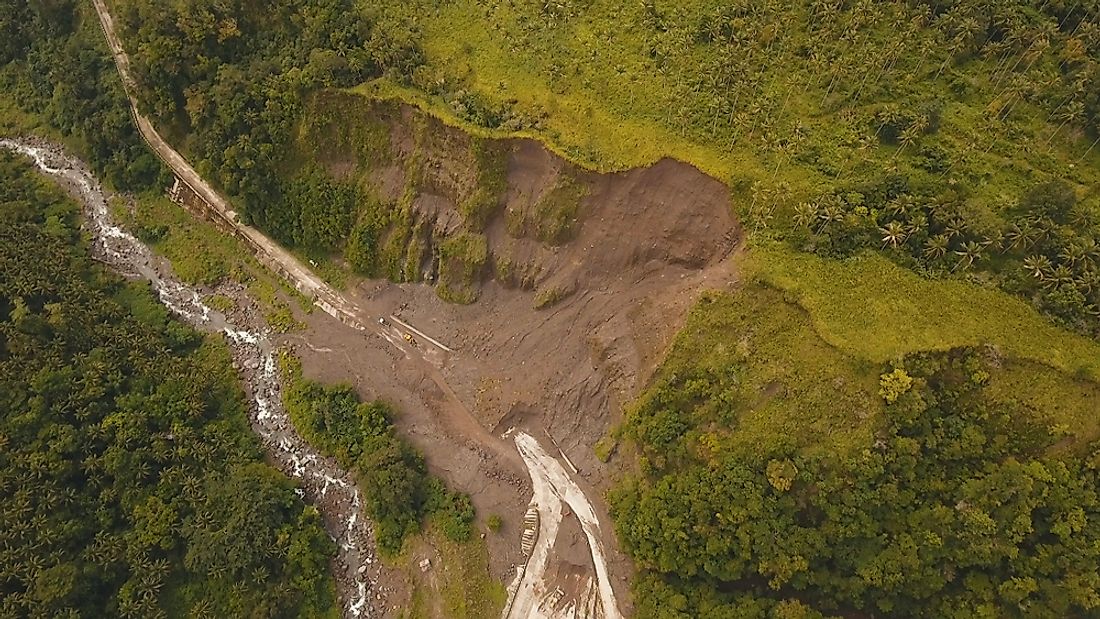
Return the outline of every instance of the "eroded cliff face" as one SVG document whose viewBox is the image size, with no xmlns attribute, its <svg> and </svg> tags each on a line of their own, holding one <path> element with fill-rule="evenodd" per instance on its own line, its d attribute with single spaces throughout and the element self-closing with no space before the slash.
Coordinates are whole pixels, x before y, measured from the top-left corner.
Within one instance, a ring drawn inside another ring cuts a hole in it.
<svg viewBox="0 0 1100 619">
<path fill-rule="evenodd" d="M 306 376 L 355 383 L 364 398 L 390 400 L 400 412 L 395 423 L 426 456 L 430 468 L 472 498 L 480 514 L 501 514 L 506 522 L 520 522 L 532 495 L 521 468 L 500 453 L 503 435 L 535 437 L 556 458 L 560 453 L 601 523 L 607 558 L 594 562 L 577 517 L 567 514 L 543 570 L 546 593 L 561 585 L 579 604 L 598 580 L 594 566 L 606 563 L 620 600 L 627 600 L 631 564 L 617 549 L 601 498 L 621 465 L 620 458 L 601 463 L 594 448 L 647 381 L 694 302 L 704 290 L 728 287 L 735 277 L 735 251 L 739 238 L 727 187 L 690 166 L 670 160 L 622 173 L 598 174 L 579 169 L 531 139 L 484 140 L 445 125 L 410 107 L 376 102 L 349 93 L 321 92 L 312 97 L 289 158 L 294 164 L 287 174 L 315 174 L 356 189 L 362 202 L 340 259 L 364 278 L 350 278 L 346 296 L 365 313 L 400 328 L 413 324 L 442 347 L 418 333 L 408 341 L 433 360 L 430 369 L 394 352 L 369 346 L 310 316 L 299 352 Z M 515 535 L 486 538 L 493 575 L 507 583 L 522 560 Z"/>
<path fill-rule="evenodd" d="M 313 98 L 298 137 L 298 150 L 337 180 L 356 183 L 394 215 L 377 240 L 381 252 L 401 251 L 403 260 L 399 274 L 378 269 L 372 274 L 408 281 L 423 281 L 456 289 L 452 300 L 473 301 L 488 280 L 541 293 L 544 307 L 590 285 L 604 286 L 609 277 L 630 278 L 636 270 L 651 271 L 663 264 L 702 270 L 728 256 L 738 238 L 726 186 L 689 165 L 665 159 L 652 166 L 609 175 L 583 171 L 531 139 L 490 140 L 471 136 L 405 105 L 373 101 L 353 94 L 323 91 Z"/>
<path fill-rule="evenodd" d="M 648 376 L 700 290 L 726 285 L 732 279 L 732 254 L 740 237 L 726 186 L 685 163 L 665 159 L 649 167 L 607 175 L 582 170 L 529 139 L 489 140 L 471 136 L 405 105 L 373 101 L 354 94 L 329 91 L 314 95 L 296 140 L 300 157 L 320 165 L 330 178 L 355 185 L 382 205 L 387 225 L 376 235 L 377 267 L 372 275 L 399 281 L 428 283 L 447 304 L 430 298 L 425 286 L 360 286 L 364 302 L 394 303 L 437 323 L 439 331 L 481 362 L 482 372 L 453 369 L 454 378 L 468 383 L 481 424 L 498 429 L 530 416 L 545 417 L 559 439 L 582 448 L 579 459 L 591 458 L 591 447 Z"/>
</svg>

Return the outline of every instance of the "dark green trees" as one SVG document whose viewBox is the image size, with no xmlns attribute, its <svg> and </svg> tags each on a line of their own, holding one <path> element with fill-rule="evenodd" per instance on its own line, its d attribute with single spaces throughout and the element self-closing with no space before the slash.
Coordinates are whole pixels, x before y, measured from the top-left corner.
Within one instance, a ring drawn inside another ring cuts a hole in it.
<svg viewBox="0 0 1100 619">
<path fill-rule="evenodd" d="M 690 458 L 629 485 L 612 496 L 617 528 L 627 550 L 650 575 L 639 581 L 639 607 L 645 616 L 781 616 L 779 605 L 794 599 L 829 614 L 866 613 L 887 617 L 1088 617 L 1100 610 L 1100 472 L 1097 459 L 1046 455 L 1056 438 L 1032 423 L 1030 413 L 987 398 L 983 387 L 989 375 L 981 352 L 966 350 L 907 358 L 904 368 L 882 375 L 887 418 L 872 444 L 848 456 L 791 454 L 760 463 L 732 455 L 706 464 Z M 751 600 L 767 611 L 744 615 L 737 611 Z M 645 442 L 653 435 L 645 432 L 635 435 Z M 719 595 L 717 591 L 740 591 L 737 595 Z"/>
<path fill-rule="evenodd" d="M 288 355 L 281 359 L 287 383 L 284 399 L 293 423 L 305 439 L 325 453 L 334 456 L 344 467 L 357 473 L 364 496 L 365 512 L 373 523 L 375 536 L 381 550 L 390 554 L 399 552 L 405 539 L 419 531 L 423 521 L 430 516 L 450 539 L 461 542 L 469 538 L 475 514 L 468 496 L 450 490 L 438 479 L 429 474 L 422 456 L 408 443 L 397 435 L 389 417 L 388 407 L 382 402 L 361 403 L 351 386 L 326 386 L 303 379 L 299 361 Z"/>
<path fill-rule="evenodd" d="M 315 512 L 295 495 L 290 481 L 261 462 L 260 451 L 246 421 L 243 398 L 226 349 L 171 320 L 146 287 L 125 283 L 90 260 L 79 243 L 74 205 L 35 178 L 26 166 L 0 153 L 0 497 L 0 616 L 243 616 L 323 616 L 336 601 L 326 567 L 332 548 Z"/>
</svg>

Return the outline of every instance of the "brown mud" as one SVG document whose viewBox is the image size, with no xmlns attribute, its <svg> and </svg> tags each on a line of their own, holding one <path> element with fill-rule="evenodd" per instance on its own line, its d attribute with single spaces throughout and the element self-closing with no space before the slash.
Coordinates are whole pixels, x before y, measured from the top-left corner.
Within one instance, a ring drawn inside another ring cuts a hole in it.
<svg viewBox="0 0 1100 619">
<path fill-rule="evenodd" d="M 510 456 L 515 449 L 498 438 L 511 427 L 524 430 L 567 458 L 604 524 L 616 593 L 625 600 L 631 567 L 614 542 L 603 496 L 624 463 L 599 461 L 592 447 L 620 420 L 623 408 L 643 389 L 701 291 L 727 288 L 736 280 L 736 250 L 740 238 L 727 187 L 690 166 L 670 159 L 624 173 L 598 174 L 578 170 L 532 140 L 506 140 L 493 145 L 506 159 L 506 188 L 484 230 L 491 262 L 473 283 L 477 299 L 469 306 L 443 302 L 429 284 L 358 280 L 344 293 L 369 315 L 401 318 L 453 350 L 436 353 L 436 367 L 463 407 L 450 405 L 424 367 L 387 348 L 347 340 L 345 332 L 321 317 L 304 317 L 309 328 L 300 337 L 316 348 L 298 347 L 307 376 L 326 381 L 345 380 L 355 384 L 363 397 L 390 400 L 399 411 L 398 426 L 426 456 L 430 467 L 456 487 L 471 494 L 480 515 L 501 514 L 511 535 L 488 535 L 494 574 L 507 583 L 521 561 L 517 532 L 532 491 L 524 469 Z M 413 157 L 420 163 L 421 177 L 414 186 L 413 217 L 434 235 L 428 246 L 468 228 L 459 206 L 477 184 L 470 137 L 405 107 L 397 111 L 377 104 L 368 110 L 388 126 L 390 154 L 377 166 L 329 151 L 325 164 L 335 177 L 359 180 L 384 199 L 398 200 L 408 188 L 407 170 Z M 509 219 L 516 211 L 529 213 L 565 179 L 579 188 L 581 198 L 570 240 L 555 246 L 509 228 Z M 566 516 L 548 575 L 559 571 L 566 593 L 587 594 L 575 574 L 592 570 L 581 529 Z M 548 289 L 568 291 L 555 303 L 537 310 L 536 296 Z M 524 283 L 500 277 L 502 261 L 530 275 Z M 417 346 L 433 350 L 432 344 L 416 337 Z"/>
</svg>

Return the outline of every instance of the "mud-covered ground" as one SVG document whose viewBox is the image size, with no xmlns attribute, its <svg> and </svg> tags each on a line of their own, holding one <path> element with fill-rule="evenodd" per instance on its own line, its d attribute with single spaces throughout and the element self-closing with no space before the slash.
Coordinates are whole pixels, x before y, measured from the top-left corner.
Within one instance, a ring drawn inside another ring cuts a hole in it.
<svg viewBox="0 0 1100 619">
<path fill-rule="evenodd" d="M 491 252 L 541 267 L 537 289 L 560 286 L 573 292 L 551 307 L 535 309 L 535 291 L 504 286 L 491 278 L 482 284 L 478 301 L 466 307 L 442 302 L 429 285 L 366 280 L 354 285 L 347 293 L 367 315 L 401 318 L 453 350 L 446 353 L 419 337 L 413 340 L 432 360 L 462 406 L 449 402 L 424 365 L 368 343 L 351 343 L 325 321 L 306 316 L 307 330 L 297 336 L 306 374 L 325 381 L 342 380 L 355 384 L 364 397 L 390 399 L 401 413 L 397 424 L 426 455 L 432 470 L 471 495 L 480 514 L 500 514 L 507 525 L 503 534 L 488 536 L 494 575 L 507 583 L 524 560 L 519 551 L 520 524 L 533 490 L 521 462 L 501 455 L 516 450 L 500 437 L 511 428 L 527 432 L 579 473 L 571 475 L 591 500 L 602 527 L 610 576 L 623 608 L 628 610 L 630 562 L 617 550 L 603 495 L 618 472 L 619 461 L 600 462 L 592 449 L 650 377 L 694 301 L 703 290 L 727 288 L 735 278 L 735 254 L 739 233 L 732 215 L 727 188 L 689 166 L 671 161 L 620 174 L 602 175 L 571 172 L 587 187 L 575 239 L 557 248 L 507 234 L 504 213 L 513 208 L 528 208 L 559 181 L 563 164 L 534 141 L 515 141 L 510 146 L 507 193 L 499 216 L 491 222 L 486 234 Z M 555 606 L 580 605 L 593 596 L 594 568 L 590 547 L 574 514 L 568 512 L 558 530 L 546 573 L 548 594 L 563 591 Z M 450 221 L 448 196 L 418 199 L 433 206 L 432 217 Z M 398 169 L 380 172 L 396 188 Z M 446 170 L 446 160 L 427 167 Z M 503 446 L 505 451 L 486 448 L 487 443 Z"/>
</svg>

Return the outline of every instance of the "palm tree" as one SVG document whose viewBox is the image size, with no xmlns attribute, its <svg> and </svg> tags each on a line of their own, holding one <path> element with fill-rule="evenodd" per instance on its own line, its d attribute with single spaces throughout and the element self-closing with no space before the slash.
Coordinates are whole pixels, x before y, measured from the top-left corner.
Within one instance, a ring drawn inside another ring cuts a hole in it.
<svg viewBox="0 0 1100 619">
<path fill-rule="evenodd" d="M 884 208 L 884 212 L 889 215 L 902 218 L 906 218 L 915 205 L 915 202 L 912 196 L 906 194 L 890 200 Z"/>
<path fill-rule="evenodd" d="M 1090 270 L 1078 275 L 1075 284 L 1079 291 L 1086 295 L 1090 294 L 1095 290 L 1100 289 L 1100 272 L 1094 270 Z"/>
<path fill-rule="evenodd" d="M 1023 249 L 1027 249 L 1035 243 L 1035 232 L 1032 226 L 1025 220 L 1018 223 L 1013 223 L 1005 234 L 1005 238 L 1008 242 L 1005 250 Z"/>
<path fill-rule="evenodd" d="M 888 244 L 895 249 L 899 244 L 905 240 L 906 236 L 905 230 L 901 223 L 897 221 L 892 221 L 879 229 L 883 236 L 883 248 Z"/>
<path fill-rule="evenodd" d="M 1057 256 L 1071 266 L 1075 266 L 1087 259 L 1088 254 L 1083 246 L 1078 243 L 1068 243 Z"/>
<path fill-rule="evenodd" d="M 818 217 L 821 221 L 818 232 L 822 231 L 829 225 L 841 221 L 843 218 L 844 214 L 839 204 L 836 200 L 832 200 L 818 212 Z"/>
<path fill-rule="evenodd" d="M 968 268 L 983 257 L 981 253 L 982 245 L 975 241 L 971 240 L 964 243 L 959 250 L 953 252 L 961 258 L 955 268 Z"/>
<path fill-rule="evenodd" d="M 947 235 L 949 239 L 951 239 L 962 235 L 966 228 L 962 220 L 957 217 L 953 217 L 944 224 L 943 233 Z"/>
<path fill-rule="evenodd" d="M 905 227 L 907 234 L 910 236 L 916 235 L 928 229 L 928 220 L 927 216 L 920 212 L 918 212 L 910 218 Z"/>
<path fill-rule="evenodd" d="M 1071 268 L 1067 265 L 1061 264 L 1054 268 L 1049 277 L 1046 283 L 1051 287 L 1057 287 L 1066 284 L 1074 284 L 1074 274 Z"/>
<path fill-rule="evenodd" d="M 798 227 L 808 227 L 812 221 L 817 217 L 817 209 L 813 204 L 802 202 L 795 207 L 794 222 Z"/>
<path fill-rule="evenodd" d="M 1047 279 L 1052 268 L 1052 264 L 1049 258 L 1043 255 L 1034 255 L 1026 258 L 1023 263 L 1025 269 L 1030 273 L 1032 277 L 1042 282 Z"/>
<path fill-rule="evenodd" d="M 941 234 L 930 238 L 927 242 L 923 254 L 930 259 L 937 259 L 945 256 L 949 248 L 949 238 L 945 235 Z"/>
</svg>

